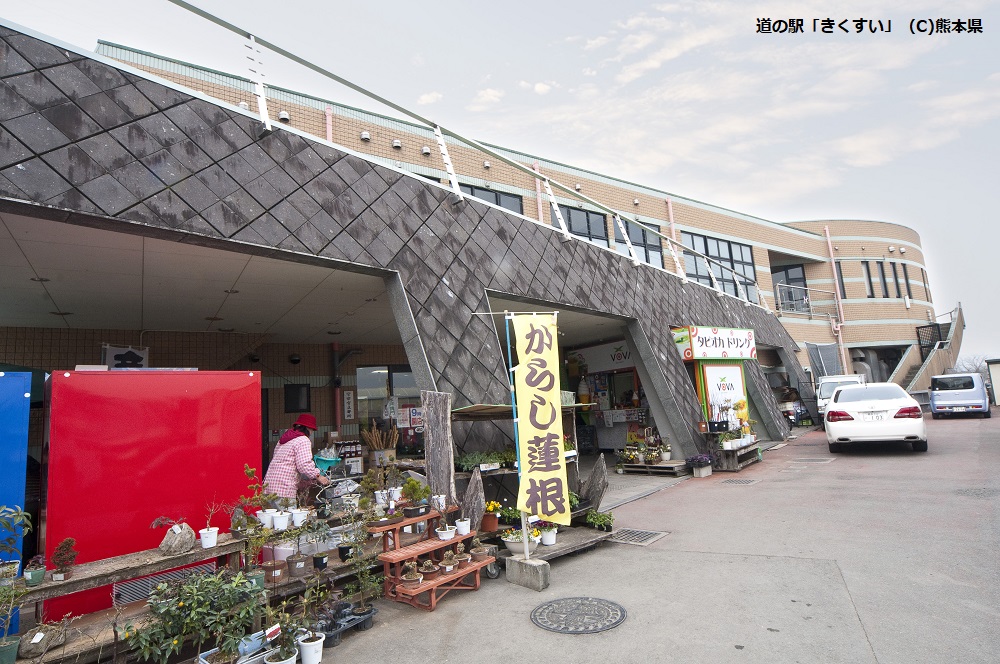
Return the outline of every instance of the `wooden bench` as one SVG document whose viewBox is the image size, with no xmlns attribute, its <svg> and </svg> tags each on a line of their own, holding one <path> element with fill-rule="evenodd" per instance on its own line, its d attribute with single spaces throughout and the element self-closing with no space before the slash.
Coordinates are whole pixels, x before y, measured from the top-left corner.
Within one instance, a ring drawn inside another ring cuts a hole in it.
<svg viewBox="0 0 1000 664">
<path fill-rule="evenodd" d="M 425 610 L 432 611 L 436 608 L 437 601 L 452 590 L 478 590 L 481 582 L 480 570 L 495 561 L 495 557 L 488 557 L 480 561 L 471 561 L 467 566 L 447 575 L 441 573 L 432 580 L 426 581 L 415 587 L 409 588 L 399 584 L 394 586 L 391 594 L 387 592 L 387 597 Z M 421 600 L 421 595 L 426 595 L 426 600 Z"/>
</svg>

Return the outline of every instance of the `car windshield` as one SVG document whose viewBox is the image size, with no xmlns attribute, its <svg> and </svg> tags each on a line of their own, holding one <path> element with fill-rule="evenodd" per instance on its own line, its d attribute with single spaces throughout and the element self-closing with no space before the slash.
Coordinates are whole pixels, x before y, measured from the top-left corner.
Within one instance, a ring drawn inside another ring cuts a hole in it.
<svg viewBox="0 0 1000 664">
<path fill-rule="evenodd" d="M 838 403 L 856 402 L 865 401 L 876 400 L 899 399 L 907 396 L 905 391 L 897 385 L 870 385 L 857 388 L 846 388 L 842 390 L 834 397 L 834 401 Z"/>
<path fill-rule="evenodd" d="M 829 399 L 837 388 L 841 386 L 858 384 L 857 381 L 840 381 L 836 382 L 824 382 L 819 387 L 818 397 L 820 398 Z"/>
<path fill-rule="evenodd" d="M 974 382 L 972 376 L 948 376 L 944 377 L 933 377 L 931 384 L 932 391 L 969 390 L 974 388 Z"/>
</svg>

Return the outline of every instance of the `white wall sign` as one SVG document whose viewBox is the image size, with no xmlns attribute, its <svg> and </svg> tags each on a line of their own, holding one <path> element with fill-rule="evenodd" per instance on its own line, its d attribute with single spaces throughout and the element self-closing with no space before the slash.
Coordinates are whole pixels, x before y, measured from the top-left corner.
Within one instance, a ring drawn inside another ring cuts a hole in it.
<svg viewBox="0 0 1000 664">
<path fill-rule="evenodd" d="M 690 326 L 672 329 L 676 347 L 685 360 L 712 359 L 755 359 L 757 354 L 753 329 L 700 327 Z"/>
<path fill-rule="evenodd" d="M 632 349 L 623 339 L 622 341 L 571 351 L 566 355 L 575 358 L 577 363 L 585 365 L 587 373 L 607 372 L 635 367 L 635 360 Z"/>
<path fill-rule="evenodd" d="M 738 401 L 746 399 L 746 394 L 742 364 L 733 363 L 724 365 L 712 364 L 703 365 L 709 420 L 728 420 L 732 423 L 736 421 L 736 410 L 735 405 Z"/>
</svg>

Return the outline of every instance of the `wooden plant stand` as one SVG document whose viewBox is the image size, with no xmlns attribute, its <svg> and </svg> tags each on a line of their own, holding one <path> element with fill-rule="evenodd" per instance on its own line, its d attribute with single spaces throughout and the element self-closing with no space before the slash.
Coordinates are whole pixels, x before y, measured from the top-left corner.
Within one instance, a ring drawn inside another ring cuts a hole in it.
<svg viewBox="0 0 1000 664">
<path fill-rule="evenodd" d="M 418 561 L 422 555 L 438 563 L 446 550 L 453 549 L 456 544 L 470 539 L 477 535 L 476 531 L 447 540 L 439 540 L 434 533 L 434 526 L 440 517 L 439 513 L 433 511 L 428 514 L 407 519 L 391 525 L 369 527 L 371 533 L 383 533 L 383 553 L 377 557 L 383 563 L 385 596 L 390 599 L 430 611 L 434 610 L 439 599 L 452 590 L 477 590 L 480 586 L 480 570 L 496 560 L 492 556 L 477 562 L 472 562 L 466 567 L 450 575 L 442 574 L 413 588 L 404 588 L 400 582 L 404 564 L 411 561 Z M 400 535 L 402 528 L 422 521 L 428 521 L 425 538 L 406 546 L 400 546 Z"/>
<path fill-rule="evenodd" d="M 759 443 L 756 442 L 733 450 L 718 450 L 719 460 L 719 464 L 715 469 L 720 471 L 737 472 L 747 466 L 760 461 L 759 454 Z"/>
</svg>

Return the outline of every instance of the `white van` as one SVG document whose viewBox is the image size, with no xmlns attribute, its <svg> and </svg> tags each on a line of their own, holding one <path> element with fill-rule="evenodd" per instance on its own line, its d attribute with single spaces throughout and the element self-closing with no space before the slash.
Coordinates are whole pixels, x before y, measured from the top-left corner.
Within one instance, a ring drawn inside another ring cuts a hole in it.
<svg viewBox="0 0 1000 664">
<path fill-rule="evenodd" d="M 866 376 L 859 374 L 851 374 L 849 375 L 832 375 L 822 376 L 818 379 L 816 391 L 817 405 L 821 421 L 825 420 L 825 412 L 827 404 L 830 400 L 838 387 L 845 385 L 862 384 L 866 384 Z"/>
<path fill-rule="evenodd" d="M 931 377 L 930 410 L 934 419 L 939 419 L 943 414 L 964 413 L 981 413 L 985 419 L 991 417 L 989 400 L 989 396 L 980 373 L 958 373 Z"/>
</svg>

